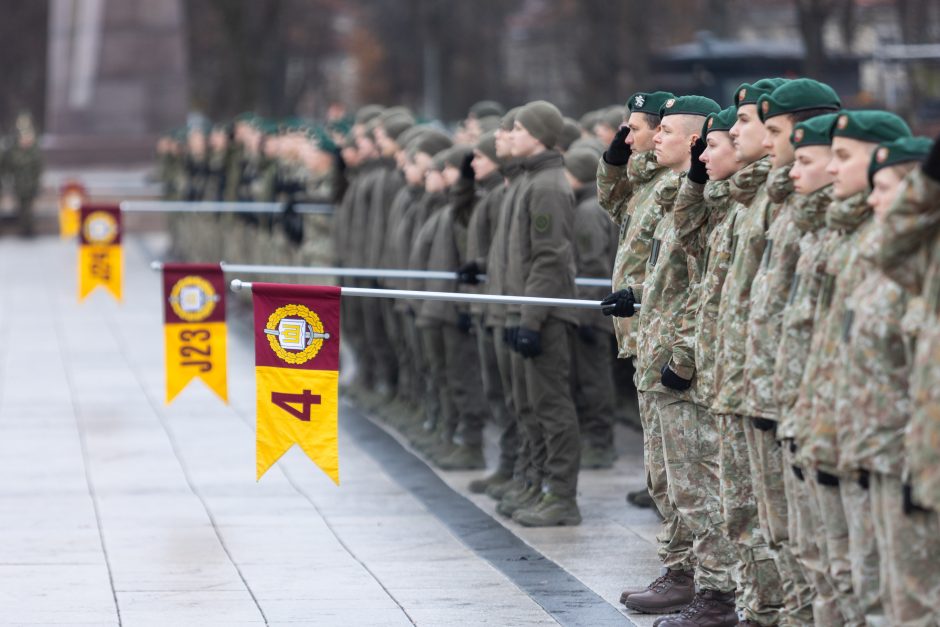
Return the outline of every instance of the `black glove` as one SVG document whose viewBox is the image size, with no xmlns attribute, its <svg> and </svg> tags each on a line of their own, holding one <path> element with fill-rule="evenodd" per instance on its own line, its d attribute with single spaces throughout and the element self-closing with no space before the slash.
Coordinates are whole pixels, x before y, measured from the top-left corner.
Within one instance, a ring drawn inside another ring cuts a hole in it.
<svg viewBox="0 0 940 627">
<path fill-rule="evenodd" d="M 679 391 L 688 390 L 691 386 L 692 380 L 682 378 L 670 369 L 668 363 L 661 368 L 661 381 L 664 386 L 671 389 Z"/>
<path fill-rule="evenodd" d="M 475 261 L 471 261 L 460 267 L 457 272 L 458 276 L 457 282 L 472 285 L 476 285 L 480 283 L 477 275 L 481 274 L 479 266 Z"/>
<path fill-rule="evenodd" d="M 915 503 L 913 499 L 912 488 L 911 484 L 903 484 L 903 510 L 906 516 L 910 516 L 915 513 L 929 513 L 930 510 L 926 509 Z"/>
<path fill-rule="evenodd" d="M 800 467 L 793 465 L 791 468 L 793 472 L 795 477 L 800 481 L 803 482 L 804 480 L 804 475 L 802 470 Z"/>
<path fill-rule="evenodd" d="M 608 316 L 623 317 L 633 317 L 635 310 L 634 306 L 636 302 L 632 287 L 612 293 L 601 302 L 603 314 Z"/>
<path fill-rule="evenodd" d="M 597 336 L 596 331 L 591 325 L 582 325 L 577 328 L 578 336 L 583 343 L 592 346 L 597 343 Z"/>
<path fill-rule="evenodd" d="M 515 345 L 518 332 L 518 327 L 505 327 L 503 331 L 503 336 L 504 344 L 510 349 L 514 351 L 517 349 Z"/>
<path fill-rule="evenodd" d="M 938 136 L 933 145 L 931 151 L 922 166 L 924 173 L 929 177 L 935 181 L 940 182 L 940 136 Z"/>
<path fill-rule="evenodd" d="M 776 421 L 764 418 L 756 417 L 752 417 L 751 419 L 754 427 L 759 430 L 765 432 L 771 431 L 775 431 L 777 426 Z"/>
<path fill-rule="evenodd" d="M 294 208 L 294 201 L 289 201 L 282 216 L 282 226 L 288 241 L 296 245 L 302 243 L 304 234 L 303 225 L 303 216 L 297 213 Z"/>
<path fill-rule="evenodd" d="M 461 164 L 460 173 L 460 177 L 471 182 L 475 180 L 475 172 L 472 166 L 474 155 L 473 153 L 469 153 L 464 158 Z"/>
<path fill-rule="evenodd" d="M 532 358 L 536 357 L 542 353 L 541 342 L 541 333 L 524 327 L 518 327 L 515 343 L 516 351 L 525 358 Z"/>
<path fill-rule="evenodd" d="M 860 488 L 866 491 L 870 490 L 870 473 L 867 469 L 858 471 L 857 482 Z"/>
<path fill-rule="evenodd" d="M 624 125 L 619 128 L 608 149 L 605 153 L 603 157 L 606 163 L 616 166 L 623 166 L 627 164 L 632 153 L 632 147 L 624 142 L 630 131 L 628 126 Z"/>
<path fill-rule="evenodd" d="M 459 312 L 457 319 L 457 326 L 460 331 L 465 334 L 469 334 L 472 328 L 472 319 L 470 313 L 466 312 Z"/>
<path fill-rule="evenodd" d="M 709 180 L 705 164 L 699 160 L 707 146 L 705 142 L 702 138 L 698 138 L 691 148 L 691 165 L 687 175 L 688 179 L 693 182 L 701 184 L 705 184 Z"/>
<path fill-rule="evenodd" d="M 839 477 L 823 471 L 821 470 L 817 470 L 817 482 L 821 485 L 832 487 L 838 487 L 840 483 Z"/>
</svg>

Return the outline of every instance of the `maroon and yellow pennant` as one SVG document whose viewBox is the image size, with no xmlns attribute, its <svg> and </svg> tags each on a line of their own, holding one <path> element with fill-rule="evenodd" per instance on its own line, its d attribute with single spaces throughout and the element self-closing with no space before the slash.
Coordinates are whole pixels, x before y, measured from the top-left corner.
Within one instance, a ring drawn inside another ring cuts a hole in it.
<svg viewBox="0 0 940 627">
<path fill-rule="evenodd" d="M 340 333 L 340 288 L 324 286 L 302 286 L 253 283 L 254 323 L 257 393 L 256 451 L 256 472 L 258 480 L 292 445 L 297 444 L 335 483 L 339 485 L 338 450 L 338 380 Z"/>
<path fill-rule="evenodd" d="M 59 198 L 59 214 L 60 238 L 65 239 L 73 238 L 79 233 L 80 209 L 87 199 L 87 190 L 79 183 L 70 180 L 61 187 Z"/>
<path fill-rule="evenodd" d="M 105 287 L 119 302 L 122 298 L 122 278 L 123 268 L 121 212 L 117 205 L 83 205 L 80 210 L 79 251 L 79 301 L 84 300 L 90 292 L 99 286 Z"/>
<path fill-rule="evenodd" d="M 219 264 L 163 264 L 163 289 L 166 368 L 166 400 L 168 404 L 195 378 L 199 378 L 227 404 L 227 340 L 225 286 L 223 271 Z"/>
</svg>

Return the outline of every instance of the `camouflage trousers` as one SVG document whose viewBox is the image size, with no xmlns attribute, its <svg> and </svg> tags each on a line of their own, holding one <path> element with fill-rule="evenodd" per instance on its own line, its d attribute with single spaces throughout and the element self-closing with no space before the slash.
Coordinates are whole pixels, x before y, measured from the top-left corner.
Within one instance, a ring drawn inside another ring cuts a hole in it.
<svg viewBox="0 0 940 627">
<path fill-rule="evenodd" d="M 531 359 L 521 359 L 523 368 L 523 380 L 526 390 L 526 397 L 531 409 L 528 438 L 530 443 L 531 467 L 536 468 L 544 490 L 563 497 L 575 498 L 580 464 L 580 436 L 577 416 L 572 398 L 571 383 L 572 348 L 574 329 L 570 323 L 549 317 L 540 328 L 542 353 Z M 513 382 L 516 386 L 514 366 Z M 514 353 L 513 360 L 519 355 Z"/>
<path fill-rule="evenodd" d="M 683 524 L 687 526 L 692 535 L 692 550 L 695 560 L 695 578 L 699 588 L 727 592 L 735 590 L 733 573 L 737 564 L 737 551 L 725 534 L 721 506 L 719 468 L 720 439 L 717 418 L 704 407 L 666 394 L 657 394 L 656 400 L 662 432 L 663 452 L 667 476 L 668 494 Z"/>
<path fill-rule="evenodd" d="M 855 479 L 842 477 L 839 485 L 848 526 L 849 538 L 849 552 L 852 574 L 853 591 L 858 600 L 865 624 L 869 627 L 888 627 L 890 622 L 881 598 L 880 563 L 872 513 L 871 493 L 860 486 Z"/>
<path fill-rule="evenodd" d="M 604 449 L 612 447 L 614 443 L 613 421 L 614 405 L 613 354 L 609 346 L 609 337 L 607 333 L 597 331 L 593 342 L 586 342 L 580 337 L 576 337 L 573 343 L 574 348 L 573 373 L 574 398 L 583 442 L 593 448 Z"/>
<path fill-rule="evenodd" d="M 666 568 L 687 571 L 694 569 L 694 559 L 692 553 L 692 533 L 683 522 L 669 497 L 667 476 L 663 451 L 663 441 L 656 393 L 638 392 L 639 412 L 643 429 L 644 461 L 647 489 L 662 518 L 661 528 L 657 535 L 658 557 Z"/>
<path fill-rule="evenodd" d="M 804 469 L 804 482 L 811 499 L 811 506 L 817 511 L 821 527 L 815 535 L 820 551 L 820 563 L 828 568 L 828 574 L 844 624 L 849 627 L 865 626 L 864 616 L 853 588 L 849 541 L 848 523 L 842 500 L 840 487 L 821 484 L 815 471 L 811 469 Z"/>
<path fill-rule="evenodd" d="M 784 480 L 783 448 L 776 439 L 776 429 L 763 430 L 756 428 L 753 420 L 744 417 L 743 423 L 754 489 L 761 529 L 773 553 L 782 584 L 784 606 L 782 619 L 787 624 L 805 624 L 812 621 L 813 590 L 807 580 L 802 566 L 797 559 L 790 544 L 788 509 Z"/>
<path fill-rule="evenodd" d="M 926 627 L 940 624 L 940 521 L 936 512 L 916 511 L 909 515 L 904 513 L 902 481 L 896 477 L 873 472 L 870 479 L 872 511 L 881 567 L 882 602 L 887 611 L 890 625 L 898 627 Z"/>
<path fill-rule="evenodd" d="M 719 468 L 722 511 L 727 536 L 736 548 L 738 561 L 737 586 L 737 601 L 739 615 L 760 625 L 777 625 L 783 604 L 782 583 L 774 556 L 761 530 L 748 451 L 748 444 L 744 429 L 745 422 L 741 417 L 733 415 L 723 415 L 718 417 L 720 444 Z"/>
<path fill-rule="evenodd" d="M 814 496 L 814 487 L 809 478 L 799 469 L 795 470 L 796 462 L 794 450 L 787 444 L 784 450 L 784 481 L 787 499 L 790 545 L 805 574 L 814 594 L 812 610 L 814 624 L 819 625 L 830 625 L 840 627 L 845 624 L 839 605 L 834 582 L 830 574 L 830 566 L 826 550 L 824 528 Z"/>
<path fill-rule="evenodd" d="M 480 325 L 477 331 L 484 390 L 493 420 L 499 429 L 499 459 L 497 471 L 507 475 L 515 475 L 516 463 L 520 444 L 517 420 L 513 409 L 512 394 L 510 352 L 503 340 L 503 327 Z"/>
</svg>

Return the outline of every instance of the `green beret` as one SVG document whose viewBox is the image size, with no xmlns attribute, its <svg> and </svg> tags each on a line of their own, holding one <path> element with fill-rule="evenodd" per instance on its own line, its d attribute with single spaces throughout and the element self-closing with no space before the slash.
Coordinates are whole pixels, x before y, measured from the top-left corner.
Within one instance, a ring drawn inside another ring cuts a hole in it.
<svg viewBox="0 0 940 627">
<path fill-rule="evenodd" d="M 756 104 L 761 95 L 770 93 L 783 84 L 789 79 L 779 78 L 765 78 L 752 83 L 742 83 L 735 92 L 734 97 L 734 105 L 737 109 L 744 105 L 751 104 Z"/>
<path fill-rule="evenodd" d="M 715 113 L 710 113 L 707 117 L 701 135 L 703 141 L 711 131 L 729 131 L 736 121 L 736 109 L 733 105 Z"/>
<path fill-rule="evenodd" d="M 841 102 L 835 91 L 828 85 L 811 79 L 803 78 L 786 82 L 771 93 L 761 95 L 758 101 L 758 111 L 762 121 L 781 115 L 816 109 L 830 109 L 834 111 L 841 109 Z"/>
<path fill-rule="evenodd" d="M 319 149 L 328 152 L 334 152 L 337 148 L 330 135 L 326 129 L 322 127 L 310 127 L 307 131 L 307 137 L 316 144 Z"/>
<path fill-rule="evenodd" d="M 814 117 L 796 124 L 790 138 L 791 143 L 795 149 L 807 146 L 822 145 L 827 146 L 831 145 L 831 129 L 839 113 L 835 112 Z"/>
<path fill-rule="evenodd" d="M 663 118 L 667 116 L 683 114 L 688 115 L 697 115 L 706 117 L 711 113 L 717 113 L 721 111 L 720 105 L 712 99 L 706 97 L 694 95 L 685 96 L 670 98 L 665 101 L 659 113 L 660 117 Z"/>
<path fill-rule="evenodd" d="M 911 130 L 905 121 L 895 114 L 880 110 L 848 110 L 840 112 L 832 127 L 832 137 L 844 137 L 871 143 L 880 143 L 894 140 L 899 138 L 912 136 Z"/>
<path fill-rule="evenodd" d="M 675 95 L 669 92 L 661 91 L 655 92 L 638 92 L 633 95 L 626 104 L 626 107 L 629 112 L 635 112 L 646 113 L 654 115 L 660 115 L 660 110 L 667 100 L 675 98 Z"/>
<path fill-rule="evenodd" d="M 905 163 L 923 161 L 931 151 L 933 140 L 925 137 L 904 137 L 891 141 L 881 143 L 873 154 L 869 168 L 869 182 L 873 185 L 873 178 L 876 172 L 884 168 Z"/>
</svg>

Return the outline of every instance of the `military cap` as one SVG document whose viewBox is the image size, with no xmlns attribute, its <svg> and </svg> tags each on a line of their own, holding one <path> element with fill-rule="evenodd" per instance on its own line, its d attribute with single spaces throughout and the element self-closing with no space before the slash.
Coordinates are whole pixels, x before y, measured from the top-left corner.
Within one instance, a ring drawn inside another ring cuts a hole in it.
<svg viewBox="0 0 940 627">
<path fill-rule="evenodd" d="M 890 141 L 903 137 L 908 137 L 912 135 L 910 128 L 904 120 L 895 114 L 880 110 L 846 110 L 839 113 L 832 127 L 832 137 L 844 137 L 871 143 L 878 143 Z"/>
<path fill-rule="evenodd" d="M 482 135 L 478 141 L 475 147 L 478 151 L 497 164 L 501 163 L 496 151 L 495 131 L 491 131 Z"/>
<path fill-rule="evenodd" d="M 516 117 L 518 113 L 521 109 L 521 107 L 515 107 L 508 111 L 501 119 L 500 125 L 500 129 L 504 131 L 510 131 L 513 129 Z"/>
<path fill-rule="evenodd" d="M 622 107 L 617 105 L 604 108 L 600 112 L 599 118 L 595 122 L 595 124 L 603 124 L 614 130 L 619 129 L 623 123 L 624 112 Z"/>
<path fill-rule="evenodd" d="M 485 100 L 476 103 L 470 108 L 468 117 L 472 117 L 479 119 L 486 117 L 500 117 L 505 114 L 506 110 L 502 104 L 491 100 Z"/>
<path fill-rule="evenodd" d="M 600 112 L 598 110 L 595 110 L 584 113 L 579 120 L 580 126 L 585 129 L 592 130 L 599 119 Z"/>
<path fill-rule="evenodd" d="M 924 137 L 903 137 L 892 141 L 881 143 L 873 154 L 869 168 L 869 182 L 873 184 L 873 178 L 876 172 L 884 168 L 911 162 L 922 162 L 930 152 L 933 144 L 931 139 Z"/>
<path fill-rule="evenodd" d="M 758 112 L 762 121 L 781 115 L 816 109 L 826 109 L 837 111 L 841 108 L 841 102 L 837 94 L 829 85 L 807 78 L 788 81 L 770 93 L 761 95 L 758 101 Z"/>
<path fill-rule="evenodd" d="M 434 156 L 453 145 L 451 138 L 444 133 L 435 129 L 428 128 L 425 132 L 420 135 L 415 141 L 414 145 L 416 153 L 425 153 L 431 156 Z"/>
<path fill-rule="evenodd" d="M 595 137 L 591 136 L 589 137 L 583 137 L 578 139 L 571 144 L 568 149 L 569 151 L 580 150 L 590 150 L 595 152 L 600 157 L 608 147 L 605 144 Z"/>
<path fill-rule="evenodd" d="M 715 113 L 710 113 L 707 117 L 701 135 L 703 141 L 711 131 L 729 131 L 736 121 L 736 109 L 733 105 Z"/>
<path fill-rule="evenodd" d="M 414 119 L 407 110 L 387 110 L 378 117 L 379 122 L 386 133 L 391 139 L 397 141 L 400 135 L 416 124 Z"/>
<path fill-rule="evenodd" d="M 631 96 L 626 105 L 627 110 L 630 112 L 646 113 L 654 115 L 660 115 L 660 110 L 667 100 L 677 97 L 670 92 L 660 91 L 655 92 L 638 92 Z"/>
<path fill-rule="evenodd" d="M 550 149 L 556 146 L 563 130 L 564 124 L 563 116 L 556 106 L 544 100 L 529 102 L 520 109 L 516 116 L 516 121 L 523 127 L 536 139 L 546 147 Z"/>
<path fill-rule="evenodd" d="M 564 155 L 564 161 L 565 167 L 571 174 L 576 179 L 582 183 L 590 183 L 595 181 L 600 156 L 595 152 L 587 147 L 571 150 Z"/>
<path fill-rule="evenodd" d="M 427 127 L 415 125 L 402 132 L 397 138 L 396 141 L 401 147 L 407 147 L 426 130 Z"/>
<path fill-rule="evenodd" d="M 760 96 L 773 91 L 778 87 L 787 82 L 788 79 L 780 78 L 765 78 L 752 83 L 742 83 L 735 92 L 734 97 L 734 105 L 737 109 L 744 105 L 751 104 L 756 105 Z"/>
<path fill-rule="evenodd" d="M 453 167 L 460 168 L 467 155 L 472 154 L 473 149 L 471 146 L 463 144 L 456 144 L 442 153 L 444 165 Z"/>
<path fill-rule="evenodd" d="M 494 131 L 500 127 L 501 120 L 498 116 L 486 116 L 478 119 L 478 123 L 481 133 L 486 133 L 492 131 Z"/>
<path fill-rule="evenodd" d="M 838 116 L 838 112 L 834 112 L 814 117 L 796 124 L 790 138 L 791 143 L 795 149 L 807 146 L 819 145 L 823 145 L 827 146 L 831 144 L 831 129 L 834 122 Z"/>
<path fill-rule="evenodd" d="M 710 98 L 694 95 L 670 98 L 666 100 L 660 110 L 659 114 L 661 118 L 672 115 L 696 115 L 705 117 L 712 113 L 717 113 L 721 111 L 720 105 Z"/>
<path fill-rule="evenodd" d="M 310 127 L 307 132 L 307 137 L 314 142 L 319 149 L 328 152 L 335 152 L 337 148 L 330 135 L 326 129 L 322 127 Z"/>
<path fill-rule="evenodd" d="M 581 136 L 581 128 L 575 120 L 566 117 L 564 120 L 564 127 L 559 142 L 559 147 L 563 150 L 568 150 L 573 142 L 577 141 Z"/>
<path fill-rule="evenodd" d="M 355 116 L 355 123 L 359 125 L 365 125 L 377 117 L 383 112 L 384 108 L 380 105 L 370 104 L 362 107 L 358 110 Z"/>
</svg>

